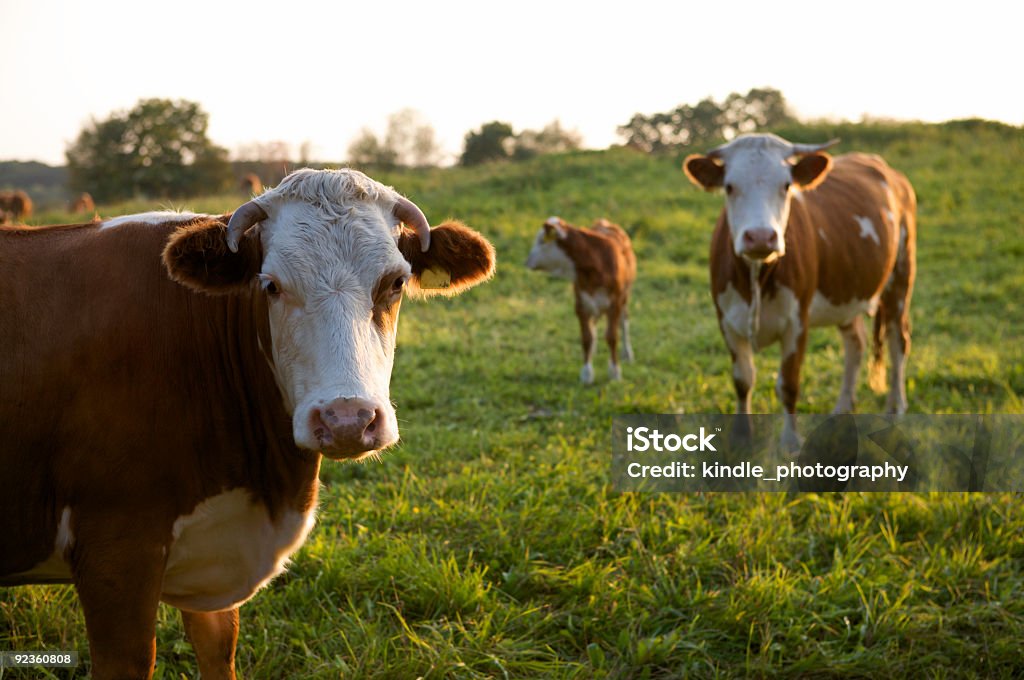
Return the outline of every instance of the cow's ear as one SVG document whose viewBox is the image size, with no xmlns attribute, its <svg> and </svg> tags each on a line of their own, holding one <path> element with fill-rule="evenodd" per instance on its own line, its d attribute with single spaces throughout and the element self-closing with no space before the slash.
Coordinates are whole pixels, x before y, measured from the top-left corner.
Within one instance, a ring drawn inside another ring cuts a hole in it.
<svg viewBox="0 0 1024 680">
<path fill-rule="evenodd" d="M 240 241 L 238 252 L 231 252 L 226 243 L 226 223 L 212 218 L 178 228 L 170 237 L 161 256 L 171 279 L 189 288 L 210 294 L 225 294 L 245 290 L 259 272 L 262 262 L 262 250 L 256 229 L 251 231 Z"/>
<path fill-rule="evenodd" d="M 412 278 L 409 284 L 409 291 L 414 295 L 428 296 L 438 294 L 449 296 L 455 295 L 491 277 L 495 268 L 495 252 L 493 246 L 480 234 L 457 221 L 448 221 L 430 230 L 430 247 L 424 254 L 421 250 L 419 237 L 414 231 L 403 229 L 400 235 L 398 245 L 402 254 L 412 267 Z"/>
<path fill-rule="evenodd" d="M 704 155 L 692 154 L 684 160 L 682 168 L 688 179 L 694 184 L 706 190 L 710 191 L 722 186 L 724 178 L 724 166 Z"/>
<path fill-rule="evenodd" d="M 801 157 L 791 168 L 793 182 L 804 190 L 813 189 L 825 179 L 832 166 L 832 158 L 828 153 L 816 152 Z"/>
</svg>

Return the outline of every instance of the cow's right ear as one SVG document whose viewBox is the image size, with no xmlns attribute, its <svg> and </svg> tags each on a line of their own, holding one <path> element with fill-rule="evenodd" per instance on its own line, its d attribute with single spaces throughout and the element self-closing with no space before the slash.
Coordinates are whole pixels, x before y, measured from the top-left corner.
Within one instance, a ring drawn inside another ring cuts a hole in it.
<svg viewBox="0 0 1024 680">
<path fill-rule="evenodd" d="M 171 279 L 191 289 L 210 294 L 225 294 L 244 291 L 260 271 L 262 263 L 262 250 L 257 231 L 252 230 L 242 238 L 237 252 L 232 252 L 226 243 L 227 227 L 223 222 L 212 218 L 183 226 L 172 233 L 163 251 L 162 258 Z"/>
<path fill-rule="evenodd" d="M 711 191 L 722 186 L 724 178 L 724 166 L 704 155 L 692 154 L 684 160 L 682 168 L 687 177 L 691 182 L 707 191 Z"/>
</svg>

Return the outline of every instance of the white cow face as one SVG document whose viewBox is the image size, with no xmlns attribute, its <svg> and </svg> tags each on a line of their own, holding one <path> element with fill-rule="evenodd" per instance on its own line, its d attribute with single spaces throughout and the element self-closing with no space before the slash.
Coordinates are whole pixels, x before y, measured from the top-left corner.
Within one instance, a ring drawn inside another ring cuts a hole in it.
<svg viewBox="0 0 1024 680">
<path fill-rule="evenodd" d="M 290 175 L 277 187 L 235 212 L 227 231 L 236 230 L 236 217 L 246 223 L 237 228 L 238 236 L 257 221 L 234 255 L 226 247 L 213 255 L 203 252 L 200 264 L 209 270 L 212 257 L 252 259 L 233 288 L 264 296 L 271 347 L 266 349 L 286 408 L 292 415 L 295 444 L 336 458 L 357 457 L 394 445 L 398 438 L 397 419 L 388 394 L 397 332 L 398 313 L 404 290 L 444 286 L 443 294 L 456 294 L 491 275 L 494 263 L 493 250 L 482 237 L 456 222 L 429 231 L 429 249 L 424 253 L 420 244 L 427 239 L 425 218 L 415 210 L 422 223 L 420 233 L 402 229 L 396 209 L 405 199 L 355 170 L 327 171 L 302 170 Z M 179 254 L 171 261 L 164 254 L 173 278 L 198 288 L 183 270 L 196 267 Z M 167 250 L 184 239 L 175 234 Z M 211 292 L 211 281 L 205 280 L 201 289 Z M 220 242 L 225 242 L 223 226 L 218 224 Z"/>
<path fill-rule="evenodd" d="M 575 265 L 558 243 L 567 237 L 567 228 L 564 222 L 558 217 L 551 217 L 544 224 L 537 233 L 526 263 L 528 269 L 548 272 L 551 276 L 575 280 Z"/>
<path fill-rule="evenodd" d="M 827 154 L 815 152 L 803 155 L 795 164 L 787 160 L 794 155 L 794 145 L 773 135 L 745 135 L 705 156 L 693 155 L 684 160 L 684 170 L 691 181 L 707 190 L 723 187 L 726 195 L 725 209 L 735 254 L 751 261 L 770 262 L 786 254 L 786 234 L 792 197 L 796 191 L 810 190 L 824 179 L 831 165 L 831 159 Z"/>
</svg>

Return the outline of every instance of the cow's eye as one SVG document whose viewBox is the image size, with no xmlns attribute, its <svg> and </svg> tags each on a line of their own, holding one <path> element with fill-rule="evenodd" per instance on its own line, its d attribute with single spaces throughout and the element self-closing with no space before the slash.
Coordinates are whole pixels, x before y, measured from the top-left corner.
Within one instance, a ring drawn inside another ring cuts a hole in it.
<svg viewBox="0 0 1024 680">
<path fill-rule="evenodd" d="M 395 278 L 392 285 L 392 293 L 397 294 L 401 293 L 407 281 L 407 276 L 403 275 Z"/>
<path fill-rule="evenodd" d="M 728 195 L 732 195 L 734 191 L 734 187 L 731 183 L 727 183 L 725 186 L 725 190 L 727 194 Z"/>
<path fill-rule="evenodd" d="M 259 276 L 261 288 L 269 295 L 273 297 L 280 295 L 281 289 L 276 280 L 272 277 L 267 275 L 262 274 Z"/>
<path fill-rule="evenodd" d="M 788 192 L 791 186 L 791 183 L 787 182 L 786 181 L 783 188 L 783 192 L 784 194 Z"/>
</svg>

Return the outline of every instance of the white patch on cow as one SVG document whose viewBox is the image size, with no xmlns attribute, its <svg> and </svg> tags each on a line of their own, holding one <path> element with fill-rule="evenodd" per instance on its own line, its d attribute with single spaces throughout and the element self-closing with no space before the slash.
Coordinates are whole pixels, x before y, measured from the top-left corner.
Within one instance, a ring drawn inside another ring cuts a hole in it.
<svg viewBox="0 0 1024 680">
<path fill-rule="evenodd" d="M 894 212 L 887 208 L 883 211 L 889 224 L 895 226 L 896 224 L 896 218 Z"/>
<path fill-rule="evenodd" d="M 799 312 L 799 302 L 792 290 L 785 286 L 777 286 L 773 295 L 763 295 L 762 299 L 756 338 L 752 344 L 759 349 L 783 339 L 783 356 L 787 356 L 795 350 L 796 339 L 802 329 Z M 751 307 L 730 283 L 723 292 L 718 295 L 716 301 L 722 313 L 722 324 L 725 330 L 737 337 L 749 341 Z"/>
<path fill-rule="evenodd" d="M 818 233 L 823 242 L 824 240 L 827 244 L 828 240 L 827 235 L 823 229 L 819 228 Z"/>
<path fill-rule="evenodd" d="M 233 607 L 249 599 L 261 588 L 285 569 L 290 555 L 302 545 L 315 521 L 314 508 L 305 513 L 288 509 L 272 522 L 265 505 L 253 501 L 249 490 L 237 488 L 203 500 L 190 514 L 177 518 L 172 527 L 172 541 L 164 575 L 161 599 L 172 606 L 195 611 L 215 611 Z"/>
<path fill-rule="evenodd" d="M 610 304 L 610 300 L 607 291 L 599 289 L 591 293 L 584 291 L 579 291 L 579 295 L 580 301 L 587 315 L 591 317 L 598 317 L 607 312 Z"/>
<path fill-rule="evenodd" d="M 792 193 L 793 198 L 794 198 L 802 203 L 803 203 L 805 199 L 804 198 L 803 192 L 799 190 L 794 190 Z"/>
<path fill-rule="evenodd" d="M 818 291 L 815 291 L 808 313 L 808 323 L 810 327 L 831 326 L 838 326 L 848 324 L 857 316 L 864 313 L 873 315 L 877 309 L 878 303 L 878 298 L 874 297 L 868 300 L 854 299 L 848 302 L 840 304 L 834 304 Z"/>
<path fill-rule="evenodd" d="M 854 216 L 854 220 L 859 224 L 861 238 L 871 238 L 876 244 L 880 245 L 880 239 L 873 221 L 869 217 L 859 216 Z"/>
<path fill-rule="evenodd" d="M 386 447 L 398 439 L 397 420 L 388 394 L 394 356 L 396 327 L 384 334 L 373 322 L 373 293 L 382 275 L 409 274 L 410 267 L 397 248 L 398 221 L 393 212 L 399 194 L 354 170 L 323 171 L 301 170 L 290 174 L 281 184 L 253 200 L 269 215 L 259 224 L 264 253 L 262 273 L 275 279 L 284 293 L 269 298 L 268 312 L 275 377 L 293 419 L 294 438 L 299 447 L 320 450 L 320 442 L 315 434 L 314 409 L 342 398 L 363 399 L 374 404 L 383 417 L 378 419 L 378 440 Z"/>
<path fill-rule="evenodd" d="M 198 214 L 189 212 L 163 211 L 153 211 L 131 215 L 120 216 L 102 222 L 100 229 L 104 230 L 130 224 L 156 225 L 171 222 L 185 222 L 193 219 L 199 216 Z"/>
<path fill-rule="evenodd" d="M 52 583 L 69 582 L 72 577 L 67 559 L 69 550 L 74 546 L 74 537 L 70 527 L 71 517 L 71 510 L 70 506 L 64 506 L 57 527 L 53 553 L 44 560 L 35 565 L 27 571 L 3 577 L 3 581 L 8 584 L 31 583 Z"/>
<path fill-rule="evenodd" d="M 534 243 L 529 254 L 526 264 L 528 269 L 546 272 L 553 277 L 575 280 L 576 276 L 575 264 L 557 244 L 555 240 L 546 238 L 547 231 L 542 227 L 538 232 Z"/>
</svg>

